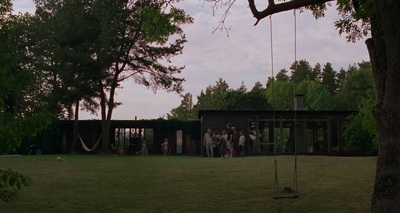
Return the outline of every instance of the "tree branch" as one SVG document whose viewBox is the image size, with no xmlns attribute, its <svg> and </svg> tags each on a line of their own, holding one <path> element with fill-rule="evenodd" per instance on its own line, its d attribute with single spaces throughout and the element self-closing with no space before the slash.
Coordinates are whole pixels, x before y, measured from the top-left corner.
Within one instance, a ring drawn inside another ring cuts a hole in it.
<svg viewBox="0 0 400 213">
<path fill-rule="evenodd" d="M 267 8 L 262 11 L 258 11 L 255 5 L 254 0 L 248 0 L 250 9 L 253 15 L 257 20 L 255 24 L 253 25 L 257 25 L 260 20 L 270 15 L 281 12 L 299 8 L 316 4 L 320 4 L 328 2 L 334 0 L 293 0 L 291 1 L 278 4 L 274 4 L 274 0 L 268 0 L 269 3 Z"/>
</svg>

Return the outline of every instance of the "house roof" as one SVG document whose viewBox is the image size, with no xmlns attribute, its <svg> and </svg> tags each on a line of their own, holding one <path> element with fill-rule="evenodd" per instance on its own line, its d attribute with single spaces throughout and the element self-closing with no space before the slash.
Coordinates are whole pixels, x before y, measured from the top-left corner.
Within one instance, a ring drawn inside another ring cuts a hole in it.
<svg viewBox="0 0 400 213">
<path fill-rule="evenodd" d="M 233 113 L 237 115 L 260 116 L 271 116 L 275 114 L 277 116 L 285 116 L 289 117 L 302 116 L 336 116 L 347 117 L 348 115 L 356 113 L 358 111 L 334 111 L 320 110 L 316 111 L 304 110 L 199 110 L 198 116 L 199 120 L 202 116 L 207 114 L 210 115 L 221 114 L 219 115 L 233 114 Z"/>
</svg>

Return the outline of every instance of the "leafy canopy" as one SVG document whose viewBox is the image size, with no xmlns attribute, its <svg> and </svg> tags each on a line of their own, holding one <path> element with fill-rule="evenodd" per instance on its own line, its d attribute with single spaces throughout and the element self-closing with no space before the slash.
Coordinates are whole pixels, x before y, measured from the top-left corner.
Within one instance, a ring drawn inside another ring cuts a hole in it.
<svg viewBox="0 0 400 213">
<path fill-rule="evenodd" d="M 32 64 L 29 49 L 29 27 L 32 22 L 30 15 L 26 14 L 11 15 L 11 2 L 6 2 L 6 4 L 0 4 L 1 11 L 0 20 L 0 115 L 0 153 L 6 153 L 15 152 L 23 139 L 32 137 L 50 123 L 50 117 L 46 110 L 45 103 L 42 102 L 43 95 L 37 84 L 38 74 L 32 70 Z"/>
</svg>

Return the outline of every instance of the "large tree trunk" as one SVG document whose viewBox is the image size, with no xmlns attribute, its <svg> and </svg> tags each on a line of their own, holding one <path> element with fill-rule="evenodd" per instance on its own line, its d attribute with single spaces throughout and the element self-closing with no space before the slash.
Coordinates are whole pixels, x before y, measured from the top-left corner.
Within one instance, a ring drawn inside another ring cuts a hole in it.
<svg viewBox="0 0 400 213">
<path fill-rule="evenodd" d="M 77 101 L 75 107 L 75 112 L 73 126 L 73 142 L 71 148 L 71 154 L 76 154 L 77 152 L 77 145 L 79 141 L 78 121 L 79 117 L 79 101 Z"/>
<path fill-rule="evenodd" d="M 375 182 L 371 208 L 371 212 L 391 212 L 396 213 L 400 212 L 400 12 L 399 5 L 396 1 L 384 0 L 378 0 L 378 6 L 379 10 L 375 21 L 379 26 L 376 32 L 372 31 L 373 39 L 369 41 L 369 49 L 371 60 L 373 64 L 375 79 L 377 86 L 379 99 L 380 103 L 374 108 L 374 115 L 377 121 L 379 130 L 379 142 L 380 142 Z"/>
<path fill-rule="evenodd" d="M 105 154 L 110 154 L 110 132 L 111 120 L 109 120 L 105 119 L 107 120 L 102 120 L 102 132 L 103 130 L 102 137 L 102 147 L 100 151 L 100 153 Z"/>
<path fill-rule="evenodd" d="M 106 111 L 107 109 L 106 104 L 107 102 L 105 92 L 103 91 L 103 87 L 101 84 L 99 90 L 101 95 L 100 100 L 101 113 L 102 125 L 102 143 L 100 153 L 104 154 L 108 154 L 110 153 L 109 136 L 109 127 L 110 125 L 106 118 Z"/>
<path fill-rule="evenodd" d="M 117 66 L 116 68 L 116 72 L 114 75 L 113 81 L 110 87 L 109 99 L 107 102 L 107 97 L 103 89 L 103 86 L 101 86 L 101 102 L 102 126 L 102 142 L 103 142 L 102 146 L 101 153 L 105 154 L 109 154 L 110 152 L 110 134 L 111 120 L 114 107 L 115 103 L 114 102 L 115 89 L 116 90 L 118 83 L 118 76 L 121 71 L 120 72 Z"/>
<path fill-rule="evenodd" d="M 104 146 L 102 150 L 105 153 L 110 153 L 110 131 L 112 114 L 114 107 L 114 94 L 115 88 L 113 89 L 111 89 L 110 96 L 111 97 L 108 106 L 107 117 L 105 121 L 104 122 L 104 126 L 103 131 L 104 133 L 103 138 L 104 136 L 103 140 L 107 146 Z"/>
</svg>

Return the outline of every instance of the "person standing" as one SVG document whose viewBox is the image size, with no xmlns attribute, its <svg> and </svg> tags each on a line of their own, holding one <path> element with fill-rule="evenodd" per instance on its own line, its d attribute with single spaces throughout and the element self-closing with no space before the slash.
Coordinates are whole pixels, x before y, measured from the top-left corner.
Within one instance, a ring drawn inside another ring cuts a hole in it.
<svg viewBox="0 0 400 213">
<path fill-rule="evenodd" d="M 233 140 L 232 138 L 233 146 L 233 155 L 234 157 L 238 157 L 239 151 L 238 140 L 239 142 L 239 137 L 238 135 L 235 127 L 232 127 L 233 135 Z"/>
<path fill-rule="evenodd" d="M 213 144 L 213 137 L 211 129 L 209 128 L 205 134 L 203 140 L 203 145 L 205 146 L 207 154 L 207 156 L 212 158 L 214 157 Z"/>
<path fill-rule="evenodd" d="M 233 133 L 232 126 L 229 122 L 227 125 L 226 123 L 227 133 L 227 147 L 229 151 L 230 157 L 231 159 L 233 156 L 233 152 L 234 154 L 233 147 Z"/>
<path fill-rule="evenodd" d="M 214 152 L 213 153 L 215 157 L 219 157 L 220 156 L 220 152 L 219 150 L 221 138 L 218 132 L 216 131 L 214 131 L 213 134 L 213 148 Z"/>
<path fill-rule="evenodd" d="M 142 143 L 141 154 L 144 155 L 148 155 L 147 145 L 145 144 L 147 144 L 145 139 Z"/>
<path fill-rule="evenodd" d="M 245 138 L 243 129 L 242 131 L 241 129 L 240 133 L 239 142 L 239 156 L 242 157 L 244 156 L 245 139 Z"/>
<path fill-rule="evenodd" d="M 163 143 L 161 145 L 161 149 L 164 155 L 169 155 L 171 154 L 171 150 L 170 146 L 168 142 L 168 140 L 169 139 L 165 138 Z"/>
<path fill-rule="evenodd" d="M 226 142 L 227 140 L 227 135 L 225 130 L 222 130 L 222 134 L 220 138 L 220 147 L 219 145 L 220 158 L 224 158 L 226 153 L 228 152 L 226 152 L 227 146 Z"/>
</svg>

